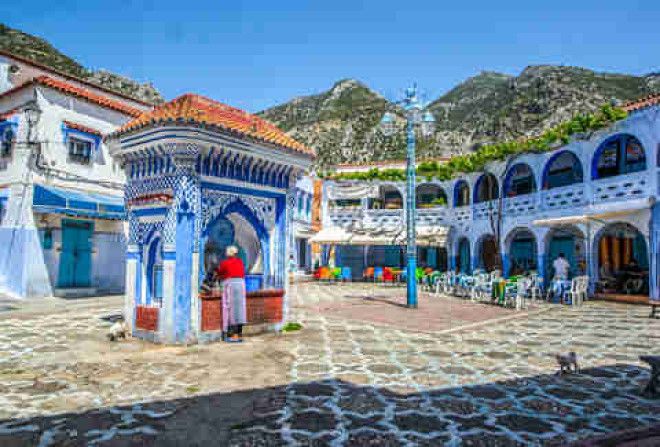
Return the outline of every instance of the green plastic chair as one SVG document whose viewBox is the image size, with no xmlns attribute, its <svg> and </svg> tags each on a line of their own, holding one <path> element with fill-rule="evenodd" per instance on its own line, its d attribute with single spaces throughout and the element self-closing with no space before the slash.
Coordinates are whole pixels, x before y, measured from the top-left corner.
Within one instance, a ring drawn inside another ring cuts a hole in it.
<svg viewBox="0 0 660 447">
<path fill-rule="evenodd" d="M 334 280 L 338 280 L 341 279 L 341 267 L 336 267 L 331 270 L 331 272 L 334 279 Z"/>
</svg>

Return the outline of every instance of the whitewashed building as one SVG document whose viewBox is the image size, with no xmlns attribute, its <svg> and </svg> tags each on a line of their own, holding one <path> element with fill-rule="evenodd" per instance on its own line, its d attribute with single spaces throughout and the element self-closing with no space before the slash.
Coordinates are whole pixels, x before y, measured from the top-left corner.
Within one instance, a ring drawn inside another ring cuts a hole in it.
<svg viewBox="0 0 660 447">
<path fill-rule="evenodd" d="M 110 156 L 102 137 L 152 107 L 148 104 L 52 70 L 18 57 L 2 53 L 0 60 L 0 294 L 16 297 L 37 297 L 57 295 L 89 295 L 122 293 L 124 289 L 124 258 L 126 247 L 123 190 L 125 179 L 123 169 Z"/>
<path fill-rule="evenodd" d="M 479 268 L 491 270 L 498 252 L 503 253 L 503 274 L 508 275 L 534 270 L 546 277 L 552 276 L 551 263 L 560 253 L 564 253 L 572 267 L 572 274 L 587 273 L 591 279 L 592 290 L 605 295 L 633 295 L 658 297 L 658 282 L 660 230 L 660 211 L 658 207 L 660 132 L 660 94 L 625 106 L 630 116 L 608 128 L 575 139 L 568 144 L 546 153 L 521 155 L 507 162 L 491 163 L 485 172 L 472 173 L 447 181 L 417 181 L 418 264 L 440 270 L 451 269 L 466 272 Z M 316 240 L 336 247 L 334 264 L 351 267 L 354 277 L 360 277 L 365 267 L 382 266 L 402 267 L 404 261 L 402 245 L 406 239 L 398 236 L 405 225 L 405 182 L 372 182 L 328 181 L 324 187 L 324 225 Z M 499 224 L 499 247 L 494 243 Z M 496 218 L 501 209 L 503 218 Z"/>
</svg>

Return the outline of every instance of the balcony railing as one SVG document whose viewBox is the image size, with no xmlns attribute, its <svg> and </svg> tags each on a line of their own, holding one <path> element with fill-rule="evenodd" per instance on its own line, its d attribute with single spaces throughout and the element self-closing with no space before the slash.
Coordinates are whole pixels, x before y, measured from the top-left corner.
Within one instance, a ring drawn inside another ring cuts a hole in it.
<svg viewBox="0 0 660 447">
<path fill-rule="evenodd" d="M 582 183 L 541 191 L 541 205 L 544 210 L 556 210 L 582 206 L 586 205 L 585 185 Z"/>
<path fill-rule="evenodd" d="M 591 202 L 600 203 L 621 200 L 627 200 L 644 197 L 649 193 L 648 189 L 650 177 L 649 173 L 645 171 L 637 173 L 622 175 L 593 181 L 592 186 L 593 197 Z"/>
<path fill-rule="evenodd" d="M 505 218 L 515 218 L 519 216 L 556 212 L 563 215 L 575 208 L 576 213 L 582 212 L 582 208 L 588 205 L 642 198 L 650 195 L 651 177 L 647 171 L 619 176 L 540 191 L 530 194 L 506 198 L 502 205 Z M 497 215 L 499 204 L 497 200 L 453 208 L 441 206 L 428 208 L 422 207 L 417 208 L 416 223 L 421 226 L 461 224 L 488 219 L 493 215 Z M 348 225 L 359 220 L 367 227 L 390 227 L 403 225 L 405 221 L 405 209 L 377 209 L 333 208 L 328 211 L 334 225 Z M 591 188 L 591 195 L 587 194 Z"/>
</svg>

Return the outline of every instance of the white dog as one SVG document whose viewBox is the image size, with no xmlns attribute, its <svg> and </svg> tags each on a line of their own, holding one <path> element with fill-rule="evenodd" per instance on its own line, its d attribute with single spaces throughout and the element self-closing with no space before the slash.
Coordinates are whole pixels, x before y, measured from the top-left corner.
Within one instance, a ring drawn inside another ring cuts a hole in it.
<svg viewBox="0 0 660 447">
<path fill-rule="evenodd" d="M 114 323 L 110 328 L 109 334 L 107 334 L 109 341 L 116 341 L 121 338 L 126 340 L 129 330 L 127 323 L 123 320 L 119 320 Z"/>
<path fill-rule="evenodd" d="M 561 375 L 566 372 L 571 372 L 571 368 L 575 373 L 579 372 L 579 370 L 577 358 L 577 354 L 572 351 L 567 353 L 557 353 L 555 356 L 560 368 L 558 375 Z"/>
</svg>

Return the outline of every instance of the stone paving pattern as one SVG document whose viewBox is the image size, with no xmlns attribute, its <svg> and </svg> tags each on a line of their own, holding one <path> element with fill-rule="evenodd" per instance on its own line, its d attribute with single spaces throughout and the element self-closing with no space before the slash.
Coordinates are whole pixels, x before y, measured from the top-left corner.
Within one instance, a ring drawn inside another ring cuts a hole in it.
<svg viewBox="0 0 660 447">
<path fill-rule="evenodd" d="M 371 319 L 366 312 L 324 312 L 349 307 L 356 296 L 379 295 L 385 299 L 372 301 L 373 313 L 388 312 L 403 289 L 356 284 L 331 286 L 308 283 L 294 285 L 291 320 L 303 323 L 305 329 L 297 334 L 252 336 L 242 345 L 219 344 L 187 347 L 155 346 L 135 340 L 110 345 L 103 337 L 109 324 L 98 317 L 118 311 L 121 300 L 113 298 L 87 305 L 67 303 L 45 308 L 0 311 L 0 445 L 207 445 L 210 439 L 218 445 L 249 446 L 398 445 L 468 445 L 472 446 L 559 445 L 608 432 L 660 423 L 660 401 L 643 397 L 639 392 L 649 373 L 638 361 L 638 355 L 658 351 L 660 322 L 649 319 L 647 307 L 591 302 L 580 308 L 552 306 L 520 314 L 507 310 L 509 318 L 491 314 L 493 307 L 440 296 L 421 299 L 444 300 L 451 330 L 437 331 L 421 322 L 417 331 L 411 323 L 396 325 Z M 580 359 L 582 373 L 558 378 L 553 353 L 575 349 Z M 485 316 L 497 320 L 474 326 L 474 319 L 465 317 L 467 306 Z"/>
</svg>

